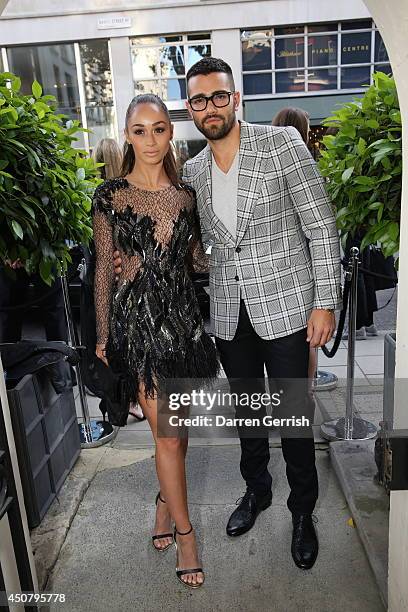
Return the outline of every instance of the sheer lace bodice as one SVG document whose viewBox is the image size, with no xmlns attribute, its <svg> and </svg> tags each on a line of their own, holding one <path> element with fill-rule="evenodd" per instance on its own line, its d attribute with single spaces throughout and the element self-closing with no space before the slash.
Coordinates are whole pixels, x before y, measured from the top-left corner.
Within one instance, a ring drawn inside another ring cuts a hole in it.
<svg viewBox="0 0 408 612">
<path fill-rule="evenodd" d="M 142 268 L 154 266 L 158 270 L 170 264 L 201 272 L 208 270 L 208 258 L 205 254 L 201 244 L 198 219 L 193 192 L 187 188 L 177 188 L 173 185 L 157 191 L 144 190 L 130 183 L 125 178 L 107 180 L 96 190 L 93 203 L 93 223 L 96 252 L 95 293 L 95 301 L 97 328 L 97 339 L 99 343 L 106 342 L 109 335 L 112 295 L 119 292 L 124 285 L 134 282 Z M 113 250 L 119 250 L 122 261 L 122 271 L 116 282 L 113 266 Z"/>
</svg>

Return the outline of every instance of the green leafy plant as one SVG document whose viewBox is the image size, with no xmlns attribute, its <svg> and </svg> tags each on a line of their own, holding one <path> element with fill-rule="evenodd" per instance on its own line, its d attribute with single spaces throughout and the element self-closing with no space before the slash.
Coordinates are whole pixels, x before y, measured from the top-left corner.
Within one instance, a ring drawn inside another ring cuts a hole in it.
<svg viewBox="0 0 408 612">
<path fill-rule="evenodd" d="M 340 230 L 343 246 L 349 234 L 353 236 L 358 231 L 364 235 L 361 248 L 378 242 L 385 256 L 392 255 L 398 251 L 402 176 L 402 160 L 401 117 L 394 78 L 379 72 L 373 75 L 374 83 L 367 90 L 362 98 L 346 104 L 323 122 L 325 126 L 337 128 L 337 134 L 323 137 L 324 146 L 319 163 L 320 171 L 328 179 L 327 188 L 336 209 L 337 226 Z"/>
<path fill-rule="evenodd" d="M 32 95 L 21 95 L 21 79 L 10 73 L 0 73 L 0 263 L 19 260 L 28 273 L 39 272 L 44 282 L 50 284 L 55 275 L 65 272 L 71 260 L 67 240 L 79 244 L 87 244 L 92 236 L 92 230 L 90 210 L 93 191 L 100 181 L 98 177 L 98 165 L 84 151 L 74 148 L 71 144 L 76 140 L 75 133 L 81 130 L 78 120 L 64 123 L 65 116 L 56 112 L 57 107 L 53 96 L 43 95 L 41 85 L 35 81 L 32 86 Z"/>
</svg>

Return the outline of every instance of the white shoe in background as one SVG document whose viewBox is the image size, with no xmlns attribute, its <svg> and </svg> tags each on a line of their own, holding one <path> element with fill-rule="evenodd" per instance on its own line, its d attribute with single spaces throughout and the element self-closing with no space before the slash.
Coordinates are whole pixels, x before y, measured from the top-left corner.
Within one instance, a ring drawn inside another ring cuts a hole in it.
<svg viewBox="0 0 408 612">
<path fill-rule="evenodd" d="M 369 336 L 378 336 L 378 332 L 374 324 L 373 324 L 369 326 L 366 326 L 365 331 L 366 329 L 366 335 Z"/>
<path fill-rule="evenodd" d="M 356 329 L 356 334 L 355 336 L 356 340 L 362 340 L 366 339 L 367 334 L 366 333 L 366 329 L 363 327 L 357 330 Z M 348 331 L 346 331 L 342 336 L 342 340 L 348 340 Z"/>
</svg>

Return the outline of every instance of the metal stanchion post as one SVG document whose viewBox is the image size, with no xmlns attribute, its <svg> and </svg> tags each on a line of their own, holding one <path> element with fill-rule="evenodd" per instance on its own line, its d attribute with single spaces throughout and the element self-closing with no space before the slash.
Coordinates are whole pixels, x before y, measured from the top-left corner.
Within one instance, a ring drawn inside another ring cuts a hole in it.
<svg viewBox="0 0 408 612">
<path fill-rule="evenodd" d="M 90 419 L 89 411 L 84 383 L 83 382 L 81 368 L 81 361 L 75 367 L 76 376 L 78 385 L 80 402 L 83 419 L 83 423 L 78 424 L 80 433 L 81 445 L 82 448 L 88 448 L 100 446 L 106 443 L 115 437 L 116 433 L 111 423 L 107 421 L 98 421 Z M 68 331 L 68 345 L 75 349 L 82 349 L 79 345 L 69 297 L 68 282 L 65 274 L 61 276 L 61 280 Z M 84 259 L 82 265 L 85 265 Z"/>
<path fill-rule="evenodd" d="M 346 416 L 321 424 L 321 433 L 324 438 L 330 440 L 360 440 L 369 439 L 375 437 L 377 433 L 377 429 L 375 425 L 359 417 L 354 417 L 354 377 L 355 355 L 356 324 L 357 306 L 357 291 L 359 256 L 359 249 L 353 246 L 350 251 L 351 257 L 351 265 L 346 273 L 351 275 L 350 300 L 349 306 L 348 331 L 347 385 L 346 390 Z"/>
</svg>

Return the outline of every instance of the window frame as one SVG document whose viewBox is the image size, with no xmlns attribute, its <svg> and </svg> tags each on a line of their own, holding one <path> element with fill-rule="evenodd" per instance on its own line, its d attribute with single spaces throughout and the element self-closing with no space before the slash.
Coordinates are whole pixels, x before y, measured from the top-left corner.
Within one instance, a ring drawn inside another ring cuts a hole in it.
<svg viewBox="0 0 408 612">
<path fill-rule="evenodd" d="M 244 76 L 268 73 L 272 75 L 272 89 L 269 93 L 259 94 L 247 94 L 243 90 L 243 100 L 254 100 L 284 97 L 313 96 L 344 93 L 358 93 L 366 91 L 366 87 L 341 88 L 341 73 L 343 68 L 360 67 L 369 67 L 370 85 L 373 81 L 372 75 L 379 66 L 390 64 L 390 61 L 375 61 L 375 42 L 376 32 L 381 35 L 375 23 L 371 19 L 371 27 L 350 29 L 346 28 L 348 21 L 337 21 L 337 30 L 322 30 L 315 33 L 309 29 L 323 24 L 316 23 L 303 25 L 304 53 L 304 68 L 299 69 L 299 73 L 304 71 L 305 85 L 303 90 L 282 92 L 276 93 L 276 74 L 284 72 L 294 72 L 297 68 L 276 68 L 275 59 L 276 40 L 302 37 L 301 33 L 284 35 L 280 34 L 276 35 L 274 26 L 265 26 L 241 31 L 241 73 L 244 81 Z M 371 33 L 370 46 L 371 44 L 369 61 L 351 64 L 341 63 L 342 41 L 342 34 L 357 34 L 359 33 Z M 255 70 L 244 70 L 243 44 L 251 32 L 254 32 L 253 42 L 270 40 L 271 69 Z M 337 64 L 313 66 L 309 66 L 309 54 L 308 43 L 309 37 L 324 36 L 337 36 Z M 309 75 L 313 67 L 316 70 L 326 69 L 337 70 L 337 87 L 320 90 L 309 90 Z M 256 33 L 265 35 L 257 38 Z M 353 24 L 361 20 L 354 20 Z M 278 27 L 291 27 L 279 25 Z"/>
<path fill-rule="evenodd" d="M 185 78 L 190 66 L 188 64 L 188 51 L 189 47 L 193 47 L 201 44 L 210 46 L 210 54 L 213 45 L 212 32 L 199 32 L 197 33 L 188 32 L 174 34 L 170 33 L 151 36 L 129 36 L 129 49 L 132 68 L 132 72 L 133 84 L 135 95 L 139 94 L 136 88 L 136 82 L 153 82 L 158 83 L 159 96 L 164 100 L 169 109 L 180 108 L 180 102 L 186 101 L 186 98 L 170 99 L 166 98 L 167 89 L 165 85 L 168 81 L 178 81 Z M 183 48 L 184 63 L 185 71 L 184 75 L 168 76 L 162 76 L 160 62 L 160 49 L 167 46 L 178 46 Z M 133 55 L 132 48 L 151 49 L 157 49 L 156 54 L 155 63 L 157 76 L 152 76 L 148 78 L 142 78 L 136 79 L 133 64 Z M 170 37 L 176 37 L 181 37 L 180 41 L 160 42 L 159 41 L 148 43 L 143 41 L 154 39 Z M 195 40 L 190 40 L 189 37 L 193 35 L 196 36 L 199 34 L 203 34 L 202 38 Z M 139 45 L 137 41 L 140 41 Z"/>
</svg>

